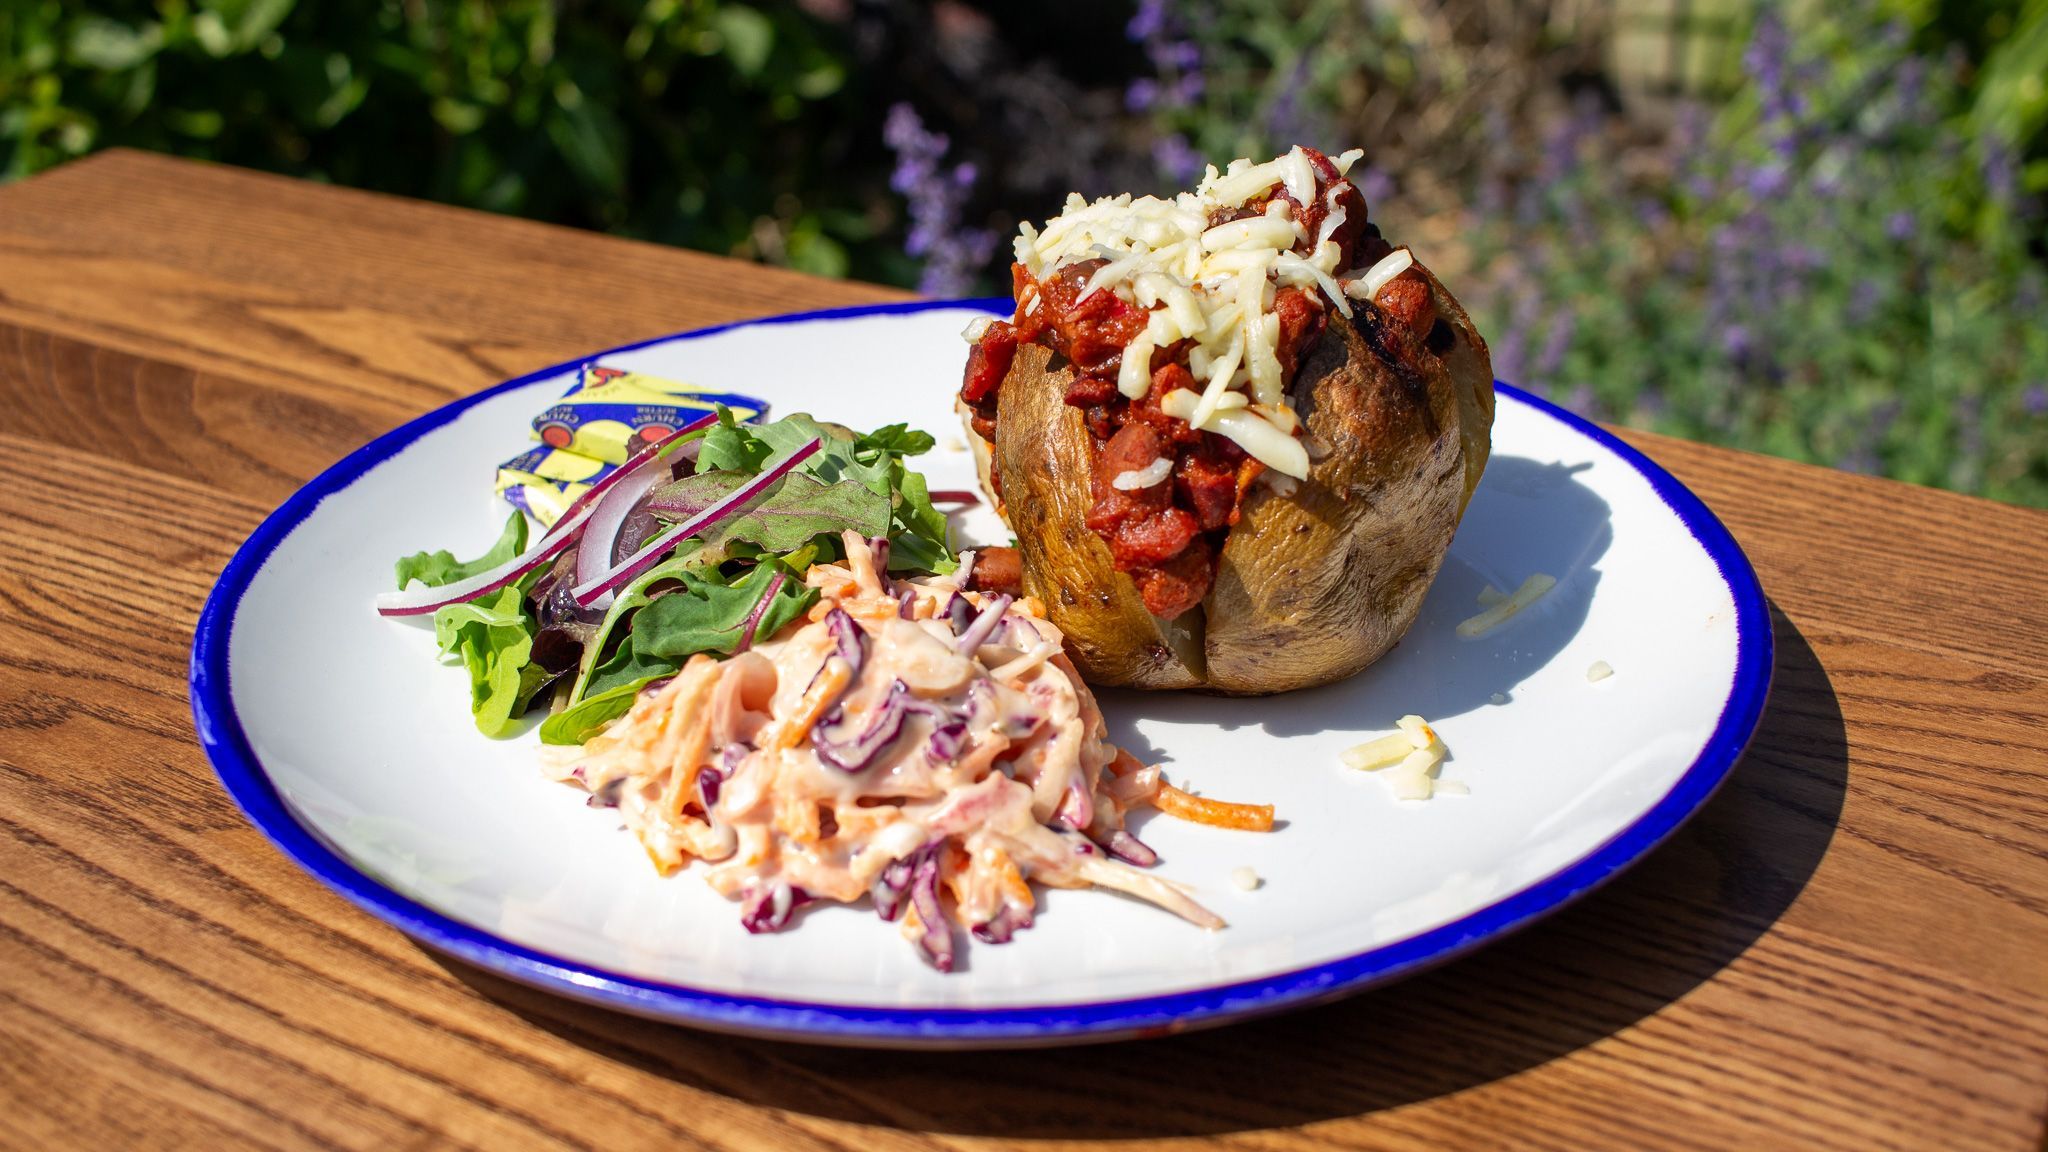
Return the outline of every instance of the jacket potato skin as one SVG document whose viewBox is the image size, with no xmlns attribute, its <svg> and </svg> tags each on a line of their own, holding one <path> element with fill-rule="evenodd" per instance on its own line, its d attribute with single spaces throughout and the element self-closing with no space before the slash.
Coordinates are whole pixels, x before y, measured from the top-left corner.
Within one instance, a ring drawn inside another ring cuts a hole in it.
<svg viewBox="0 0 2048 1152">
<path fill-rule="evenodd" d="M 1079 410 L 1064 402 L 1071 368 L 1052 369 L 1053 352 L 1038 344 L 1021 345 L 1000 390 L 999 417 L 989 466 L 1001 475 L 1002 511 L 1016 535 L 1023 560 L 1023 590 L 1043 602 L 1084 678 L 1097 685 L 1165 689 L 1201 688 L 1203 655 L 1199 613 L 1191 612 L 1169 622 L 1148 613 L 1133 580 L 1116 570 L 1109 546 L 1086 525 L 1094 444 Z M 979 453 L 988 441 L 971 437 Z"/>
<path fill-rule="evenodd" d="M 1220 553 L 1215 582 L 1200 608 L 1167 622 L 1149 614 L 1130 578 L 1115 569 L 1109 547 L 1086 526 L 1094 443 L 1078 410 L 1063 402 L 1072 373 L 1040 345 L 1023 345 L 1001 387 L 995 445 L 970 435 L 970 443 L 1000 477 L 1004 511 L 1023 552 L 1024 590 L 1042 600 L 1085 678 L 1097 685 L 1261 695 L 1324 684 L 1353 675 L 1384 655 L 1411 626 L 1486 463 L 1494 405 L 1491 368 L 1485 344 L 1456 300 L 1418 263 L 1410 275 L 1425 284 L 1442 332 L 1417 334 L 1381 308 L 1358 304 L 1351 321 L 1332 313 L 1326 332 L 1305 356 L 1288 399 L 1307 427 L 1312 462 L 1309 477 L 1287 494 L 1261 483 L 1249 493 Z"/>
<path fill-rule="evenodd" d="M 1334 316 L 1326 335 L 1303 364 L 1290 400 L 1309 429 L 1312 461 L 1309 480 L 1285 497 L 1265 484 L 1253 489 L 1223 548 L 1215 585 L 1204 602 L 1206 688 L 1228 694 L 1262 694 L 1312 686 L 1349 677 L 1382 657 L 1409 629 L 1438 570 L 1487 457 L 1493 403 L 1491 366 L 1471 322 L 1432 278 L 1425 280 L 1455 343 L 1442 355 L 1433 354 L 1403 326 L 1374 307 L 1358 307 L 1353 324 Z"/>
</svg>

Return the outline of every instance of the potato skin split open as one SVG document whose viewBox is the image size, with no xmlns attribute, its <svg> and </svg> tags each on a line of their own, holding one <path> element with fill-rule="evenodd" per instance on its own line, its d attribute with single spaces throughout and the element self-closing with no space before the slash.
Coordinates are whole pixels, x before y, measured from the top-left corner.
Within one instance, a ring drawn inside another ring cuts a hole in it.
<svg viewBox="0 0 2048 1152">
<path fill-rule="evenodd" d="M 1001 387 L 995 444 L 969 436 L 985 466 L 1001 476 L 1002 511 L 1019 540 L 1026 592 L 1042 600 L 1085 678 L 1097 685 L 1261 695 L 1324 684 L 1351 676 L 1380 658 L 1411 626 L 1487 461 L 1494 408 L 1493 379 L 1485 344 L 1456 300 L 1418 263 L 1446 333 L 1417 335 L 1374 304 L 1355 304 L 1351 322 L 1333 313 L 1325 334 L 1305 356 L 1288 398 L 1307 426 L 1311 476 L 1287 494 L 1264 482 L 1252 488 L 1221 551 L 1215 583 L 1200 607 L 1168 622 L 1147 612 L 1131 579 L 1115 569 L 1109 547 L 1086 526 L 1094 445 L 1079 410 L 1063 402 L 1072 373 L 1040 345 L 1023 345 Z"/>
</svg>

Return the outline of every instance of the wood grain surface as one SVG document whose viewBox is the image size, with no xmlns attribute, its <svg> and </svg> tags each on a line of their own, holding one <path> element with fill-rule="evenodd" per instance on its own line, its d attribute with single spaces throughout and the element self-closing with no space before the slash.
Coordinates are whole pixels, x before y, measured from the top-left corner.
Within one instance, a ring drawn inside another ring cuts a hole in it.
<svg viewBox="0 0 2048 1152">
<path fill-rule="evenodd" d="M 1607 1148 L 2041 1149 L 2048 1107 L 2048 515 L 1638 434 L 1629 437 L 1701 494 L 1749 550 L 1775 608 L 1777 681 L 1756 745 L 1703 815 L 1616 884 L 1525 933 L 1414 980 L 1323 1008 L 1192 1036 L 1058 1052 L 941 1055 L 859 1052 L 730 1039 L 640 1021 L 537 994 L 417 946 L 302 874 L 241 820 L 192 737 L 184 680 L 192 625 L 210 585 L 238 543 L 288 492 L 364 440 L 454 396 L 594 348 L 748 315 L 886 298 L 886 292 L 525 223 L 130 153 L 109 153 L 0 190 L 0 1025 L 0 1145 L 24 1148 L 928 1149 L 1019 1146 L 1286 1149 Z"/>
</svg>

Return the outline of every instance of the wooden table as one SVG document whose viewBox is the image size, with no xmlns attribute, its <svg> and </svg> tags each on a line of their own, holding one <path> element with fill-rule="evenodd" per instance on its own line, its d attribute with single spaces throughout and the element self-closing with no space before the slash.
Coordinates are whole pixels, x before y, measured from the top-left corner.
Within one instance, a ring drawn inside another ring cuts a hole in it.
<svg viewBox="0 0 2048 1152">
<path fill-rule="evenodd" d="M 1058 1052 L 912 1056 L 733 1040 L 625 1018 L 530 991 L 421 949 L 300 873 L 240 818 L 194 742 L 184 688 L 190 627 L 232 549 L 295 487 L 359 443 L 452 397 L 591 349 L 748 315 L 886 298 L 887 292 L 542 226 L 130 153 L 109 153 L 0 190 L 0 850 L 0 1142 L 19 1147 L 930 1148 L 1046 1144 L 1195 1148 L 2040 1148 L 2048 1078 L 2048 515 L 1639 434 L 1628 436 L 1706 498 L 1752 555 L 1776 610 L 1777 685 L 1755 746 L 1705 813 L 1628 876 L 1541 926 L 1424 977 L 1322 1009 L 1181 1038 Z"/>
</svg>

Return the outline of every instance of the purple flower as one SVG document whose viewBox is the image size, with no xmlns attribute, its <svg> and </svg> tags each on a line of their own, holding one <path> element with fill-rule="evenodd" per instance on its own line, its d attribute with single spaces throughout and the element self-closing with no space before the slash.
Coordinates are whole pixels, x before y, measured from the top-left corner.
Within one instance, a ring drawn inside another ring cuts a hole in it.
<svg viewBox="0 0 2048 1152">
<path fill-rule="evenodd" d="M 1636 415 L 1638 420 L 1645 423 L 1653 422 L 1664 414 L 1667 408 L 1667 403 L 1661 388 L 1653 383 L 1643 385 L 1636 398 Z"/>
<path fill-rule="evenodd" d="M 1194 150 L 1185 136 L 1178 133 L 1171 133 L 1156 140 L 1153 145 L 1153 157 L 1155 165 L 1162 174 L 1177 183 L 1189 183 L 1204 170 L 1205 161 L 1201 154 Z"/>
<path fill-rule="evenodd" d="M 1273 100 L 1267 117 L 1270 136 L 1279 145 L 1304 137 L 1301 113 L 1301 98 L 1308 86 L 1310 57 L 1304 52 L 1296 58 L 1294 66 L 1288 70 L 1287 79 Z"/>
<path fill-rule="evenodd" d="M 1958 444 L 1956 468 L 1974 472 L 1984 454 L 1985 442 L 1982 414 L 1982 397 L 1973 393 L 1968 393 L 1959 398 L 1956 407 L 1958 426 Z"/>
<path fill-rule="evenodd" d="M 1536 294 L 1511 276 L 1503 292 L 1512 300 L 1506 325 L 1498 342 L 1490 346 L 1497 376 L 1524 383 L 1539 395 L 1547 394 L 1542 380 L 1528 378 L 1524 370 L 1529 333 L 1539 304 Z"/>
<path fill-rule="evenodd" d="M 2022 408 L 2027 415 L 2037 417 L 2048 415 L 2048 385 L 2036 383 L 2028 387 L 2022 395 Z"/>
<path fill-rule="evenodd" d="M 1574 339 L 1576 328 L 1576 316 L 1567 304 L 1561 310 L 1546 333 L 1538 357 L 1536 373 L 1539 377 L 1552 377 L 1559 371 Z"/>
<path fill-rule="evenodd" d="M 2013 152 L 2001 142 L 1996 140 L 1989 140 L 1982 147 L 1980 169 L 1987 192 L 1994 201 L 2001 204 L 2011 204 L 2017 195 L 2017 169 Z"/>
<path fill-rule="evenodd" d="M 1887 218 L 1885 229 L 1887 237 L 1895 242 L 1903 242 L 1911 238 L 1915 230 L 1915 222 L 1911 212 L 1901 210 L 1893 213 Z"/>
<path fill-rule="evenodd" d="M 1880 299 L 1881 287 L 1877 279 L 1866 277 L 1859 280 L 1852 290 L 1851 297 L 1846 310 L 1848 322 L 1852 325 L 1859 325 L 1868 321 L 1875 312 Z"/>
<path fill-rule="evenodd" d="M 1732 324 L 1723 329 L 1721 341 L 1723 350 L 1730 359 L 1740 361 L 1746 358 L 1752 347 L 1749 329 L 1743 324 Z"/>
<path fill-rule="evenodd" d="M 1160 89 L 1158 83 L 1152 79 L 1143 77 L 1132 80 L 1126 90 L 1125 97 L 1126 108 L 1133 112 L 1145 112 L 1158 103 Z"/>
<path fill-rule="evenodd" d="M 1784 163 L 1772 162 L 1746 172 L 1743 182 L 1751 195 L 1759 200 L 1772 200 L 1783 194 L 1790 186 L 1789 170 Z"/>
<path fill-rule="evenodd" d="M 963 227 L 961 218 L 979 171 L 971 162 L 946 167 L 942 164 L 950 143 L 946 135 L 929 131 L 911 105 L 900 103 L 892 107 L 884 124 L 884 141 L 897 156 L 890 186 L 906 199 L 910 222 L 904 251 L 925 261 L 918 289 L 928 295 L 960 295 L 970 289 L 977 273 L 986 265 L 995 250 L 996 236 L 988 230 Z"/>
<path fill-rule="evenodd" d="M 1396 190 L 1395 180 L 1390 173 L 1376 164 L 1369 162 L 1364 169 L 1353 174 L 1353 182 L 1369 205 L 1392 198 Z"/>
<path fill-rule="evenodd" d="M 1168 19 L 1167 0 L 1139 0 L 1137 10 L 1127 24 L 1126 35 L 1133 42 L 1144 42 L 1161 34 L 1165 29 Z"/>
<path fill-rule="evenodd" d="M 1201 60 L 1199 47 L 1193 41 L 1179 40 L 1160 43 L 1153 47 L 1151 54 L 1154 63 L 1163 69 L 1178 72 L 1189 72 L 1199 68 Z"/>
<path fill-rule="evenodd" d="M 1767 9 L 1758 17 L 1750 42 L 1743 55 L 1743 64 L 1758 92 L 1766 118 L 1771 118 L 1783 105 L 1786 98 L 1786 67 L 1790 46 L 1790 39 L 1784 23 L 1776 13 Z"/>
</svg>

